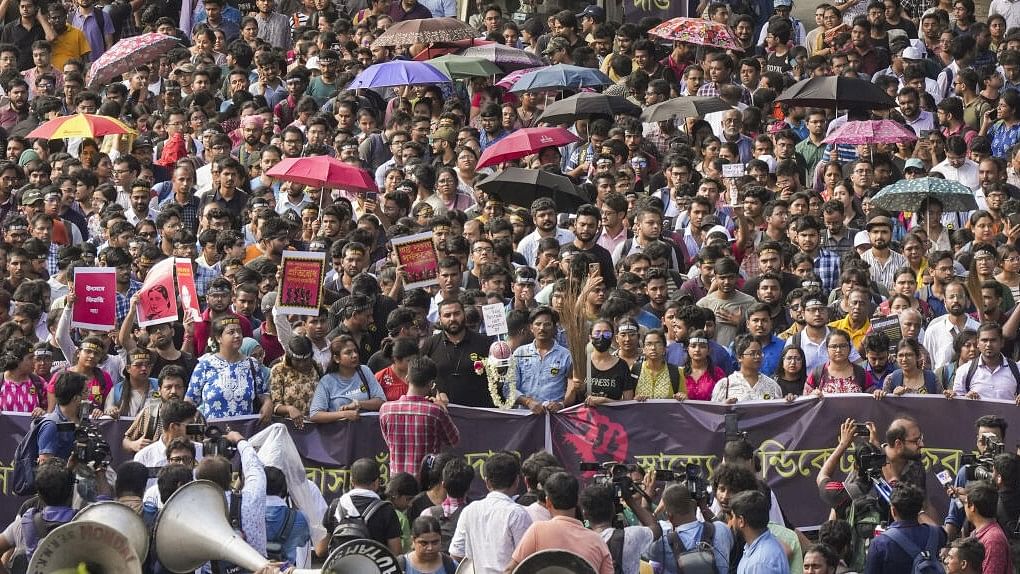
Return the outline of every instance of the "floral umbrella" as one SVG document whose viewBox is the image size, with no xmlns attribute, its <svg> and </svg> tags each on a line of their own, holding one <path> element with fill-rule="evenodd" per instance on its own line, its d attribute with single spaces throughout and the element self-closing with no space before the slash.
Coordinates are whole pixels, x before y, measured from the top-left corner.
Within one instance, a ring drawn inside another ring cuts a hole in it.
<svg viewBox="0 0 1020 574">
<path fill-rule="evenodd" d="M 89 87 L 99 86 L 110 82 L 122 74 L 140 66 L 156 60 L 170 49 L 180 45 L 180 40 L 175 37 L 157 33 L 146 33 L 141 35 L 122 39 L 115 44 L 98 59 L 92 63 L 89 74 Z"/>
<path fill-rule="evenodd" d="M 725 49 L 742 50 L 742 48 L 731 30 L 728 26 L 712 21 L 698 18 L 675 17 L 651 29 L 648 34 L 671 41 L 681 41 L 694 44 Z"/>
<path fill-rule="evenodd" d="M 906 179 L 898 181 L 882 189 L 872 198 L 871 205 L 892 211 L 918 211 L 923 200 L 930 197 L 938 198 L 946 212 L 969 211 L 978 209 L 973 191 L 962 183 L 956 181 L 931 177 L 925 177 L 911 180 Z"/>
<path fill-rule="evenodd" d="M 478 36 L 478 31 L 465 23 L 453 18 L 442 18 L 416 19 L 397 22 L 392 25 L 371 44 L 372 47 L 413 45 L 418 44 L 428 44 L 440 42 L 452 42 L 471 39 Z"/>
<path fill-rule="evenodd" d="M 843 144 L 854 145 L 884 143 L 902 143 L 916 140 L 917 136 L 914 130 L 895 121 L 882 119 L 884 120 L 849 121 L 835 130 L 827 137 L 823 141 L 830 144 Z"/>
</svg>

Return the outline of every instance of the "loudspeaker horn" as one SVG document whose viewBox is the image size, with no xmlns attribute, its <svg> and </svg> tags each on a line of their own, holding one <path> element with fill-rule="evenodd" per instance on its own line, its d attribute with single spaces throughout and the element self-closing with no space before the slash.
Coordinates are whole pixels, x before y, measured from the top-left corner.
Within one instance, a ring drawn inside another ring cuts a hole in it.
<svg viewBox="0 0 1020 574">
<path fill-rule="evenodd" d="M 147 557 L 149 548 L 148 530 L 142 518 L 129 507 L 123 504 L 112 501 L 102 501 L 88 505 L 77 514 L 72 521 L 88 521 L 97 522 L 113 528 L 128 539 L 140 561 L 144 562 Z"/>
<path fill-rule="evenodd" d="M 466 557 L 465 556 L 459 564 L 455 574 L 475 574 L 475 571 L 472 560 Z"/>
<path fill-rule="evenodd" d="M 226 561 L 249 571 L 255 571 L 267 565 L 269 561 L 247 543 L 232 528 L 227 517 L 227 507 L 224 491 L 216 484 L 207 480 L 196 480 L 182 487 L 170 497 L 158 515 L 153 532 L 156 552 L 161 564 L 168 570 L 177 574 L 186 574 L 195 570 L 210 560 Z"/>
<path fill-rule="evenodd" d="M 28 574 L 42 574 L 77 573 L 79 564 L 84 563 L 88 571 L 106 574 L 142 574 L 141 561 L 135 551 L 130 540 L 114 528 L 97 522 L 82 520 L 74 520 L 51 531 L 41 542 L 33 554 L 27 570 Z"/>
<path fill-rule="evenodd" d="M 558 549 L 552 549 L 534 553 L 519 563 L 512 574 L 596 574 L 596 571 L 589 562 L 582 557 L 572 552 Z"/>
</svg>

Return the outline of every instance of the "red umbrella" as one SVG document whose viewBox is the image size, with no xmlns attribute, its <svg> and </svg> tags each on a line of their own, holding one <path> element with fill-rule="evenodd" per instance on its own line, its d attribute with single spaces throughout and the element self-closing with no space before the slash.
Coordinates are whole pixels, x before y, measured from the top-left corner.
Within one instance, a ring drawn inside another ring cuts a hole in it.
<svg viewBox="0 0 1020 574">
<path fill-rule="evenodd" d="M 482 153 L 477 164 L 476 169 L 517 159 L 533 154 L 546 147 L 559 146 L 580 141 L 576 135 L 564 128 L 552 127 L 537 127 L 520 129 L 489 146 Z"/>
<path fill-rule="evenodd" d="M 286 158 L 266 172 L 268 176 L 313 187 L 337 188 L 347 190 L 361 190 L 373 192 L 379 191 L 373 177 L 367 170 L 342 162 L 337 159 L 327 156 L 316 156 L 312 157 Z"/>
</svg>

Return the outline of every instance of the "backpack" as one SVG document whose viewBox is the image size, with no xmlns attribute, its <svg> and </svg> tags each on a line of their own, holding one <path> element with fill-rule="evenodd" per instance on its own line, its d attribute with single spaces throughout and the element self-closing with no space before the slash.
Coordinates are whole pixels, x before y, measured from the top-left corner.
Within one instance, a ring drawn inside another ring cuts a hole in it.
<svg viewBox="0 0 1020 574">
<path fill-rule="evenodd" d="M 286 561 L 283 552 L 283 547 L 293 530 L 298 511 L 292 508 L 288 508 L 282 529 L 276 538 L 267 540 L 266 544 L 267 556 L 271 561 L 280 562 Z"/>
<path fill-rule="evenodd" d="M 677 572 L 684 574 L 712 574 L 716 573 L 715 562 L 715 550 L 712 544 L 714 537 L 715 527 L 713 522 L 707 521 L 702 524 L 702 530 L 700 540 L 693 549 L 686 549 L 675 530 L 671 528 L 666 534 L 666 539 L 670 546 L 677 564 Z"/>
<path fill-rule="evenodd" d="M 455 574 L 458 565 L 444 551 L 441 555 L 443 563 L 443 570 L 444 574 Z M 407 561 L 406 554 L 403 554 L 397 557 L 397 562 L 401 572 L 407 572 Z"/>
<path fill-rule="evenodd" d="M 436 505 L 428 509 L 423 513 L 432 516 L 438 520 L 441 526 L 441 545 L 443 553 L 448 553 L 451 542 L 458 523 L 460 514 L 466 505 L 459 506 L 451 515 L 446 516 L 442 506 Z"/>
<path fill-rule="evenodd" d="M 928 538 L 924 549 L 920 548 L 910 540 L 908 536 L 899 528 L 890 528 L 884 532 L 898 547 L 909 555 L 914 557 L 911 569 L 911 574 L 945 574 L 946 570 L 939 558 L 938 546 L 939 536 L 937 529 L 926 524 L 928 532 Z"/>
<path fill-rule="evenodd" d="M 610 538 L 607 543 L 608 550 L 613 560 L 614 568 L 614 574 L 623 574 L 623 550 L 625 538 L 625 528 L 614 528 Z"/>
<path fill-rule="evenodd" d="M 855 571 L 863 571 L 865 564 L 867 551 L 871 541 L 874 537 L 875 528 L 883 522 L 884 518 L 879 498 L 869 490 L 865 491 L 848 478 L 846 482 L 847 494 L 851 497 L 847 519 L 851 527 L 851 544 L 849 553 L 848 566 Z"/>
<path fill-rule="evenodd" d="M 361 515 L 348 516 L 345 509 L 340 503 L 341 496 L 331 502 L 327 509 L 324 520 L 324 525 L 329 533 L 329 551 L 331 552 L 340 545 L 351 540 L 364 539 L 373 539 L 369 530 L 368 523 L 375 514 L 382 508 L 392 506 L 389 501 L 379 499 L 373 500 Z M 339 518 L 336 517 L 339 511 Z"/>
<path fill-rule="evenodd" d="M 812 369 L 805 383 L 806 388 L 809 381 L 814 383 L 814 388 L 819 389 L 823 386 L 825 381 L 830 377 L 825 363 Z M 861 388 L 862 392 L 868 392 L 873 385 L 870 375 L 866 372 L 864 368 L 852 362 L 853 375 L 855 381 Z M 795 343 L 799 346 L 800 340 Z M 800 335 L 801 332 L 794 336 Z"/>
<path fill-rule="evenodd" d="M 36 494 L 35 475 L 38 464 L 39 450 L 38 439 L 43 419 L 32 420 L 30 428 L 23 439 L 19 442 L 14 454 L 14 460 L 11 478 L 12 492 L 18 496 L 28 496 Z"/>
<path fill-rule="evenodd" d="M 971 382 L 977 370 L 978 364 L 977 357 L 974 360 L 970 361 L 969 368 L 964 379 L 964 394 L 970 391 Z M 1020 369 L 1017 364 L 1017 363 L 1010 359 L 1003 357 L 1015 381 L 1020 389 Z M 951 386 L 946 388 L 953 388 Z"/>
</svg>

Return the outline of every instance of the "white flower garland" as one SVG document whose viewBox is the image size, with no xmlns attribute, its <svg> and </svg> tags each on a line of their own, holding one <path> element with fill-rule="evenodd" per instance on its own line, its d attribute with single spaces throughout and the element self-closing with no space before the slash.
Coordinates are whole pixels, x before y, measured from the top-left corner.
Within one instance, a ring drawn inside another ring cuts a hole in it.
<svg viewBox="0 0 1020 574">
<path fill-rule="evenodd" d="M 500 409 L 507 410 L 513 408 L 516 403 L 517 397 L 515 360 L 511 357 L 505 374 L 501 374 L 495 360 L 489 359 L 484 360 L 486 374 L 488 381 L 488 388 L 491 400 L 496 407 Z M 508 395 L 505 400 L 501 398 L 499 388 L 504 384 L 508 385 Z"/>
</svg>

